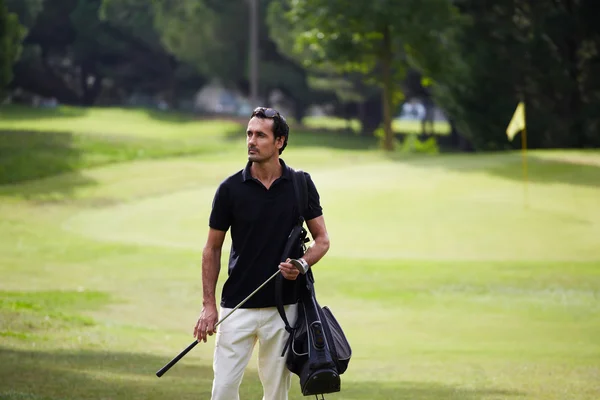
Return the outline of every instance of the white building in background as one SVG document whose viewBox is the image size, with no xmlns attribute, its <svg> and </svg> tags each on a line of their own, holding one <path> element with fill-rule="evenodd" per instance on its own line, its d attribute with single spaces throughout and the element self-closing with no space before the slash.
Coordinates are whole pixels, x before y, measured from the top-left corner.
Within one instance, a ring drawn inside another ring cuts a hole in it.
<svg viewBox="0 0 600 400">
<path fill-rule="evenodd" d="M 404 120 L 414 120 L 419 121 L 423 120 L 426 116 L 426 108 L 423 103 L 418 100 L 413 99 L 406 102 L 402 105 L 401 114 L 395 119 Z M 433 120 L 438 121 L 447 121 L 446 117 L 442 110 L 438 107 L 434 105 L 433 114 Z"/>
<path fill-rule="evenodd" d="M 422 103 L 415 101 L 407 102 L 403 104 L 401 113 L 399 119 L 411 119 L 420 120 L 424 118 L 426 113 L 425 107 Z"/>
<path fill-rule="evenodd" d="M 215 114 L 236 115 L 249 116 L 253 109 L 246 98 L 241 93 L 226 88 L 216 81 L 214 81 L 200 88 L 194 99 L 194 110 L 201 112 Z"/>
</svg>

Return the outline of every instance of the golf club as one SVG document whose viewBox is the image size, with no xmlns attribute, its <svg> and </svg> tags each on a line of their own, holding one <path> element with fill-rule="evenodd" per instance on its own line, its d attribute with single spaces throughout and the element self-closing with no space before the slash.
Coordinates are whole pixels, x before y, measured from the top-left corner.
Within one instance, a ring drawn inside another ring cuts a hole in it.
<svg viewBox="0 0 600 400">
<path fill-rule="evenodd" d="M 282 271 L 278 270 L 272 275 L 262 284 L 254 291 L 250 294 L 243 300 L 225 316 L 215 324 L 215 328 L 228 318 L 231 314 L 237 310 L 270 281 L 278 275 Z M 176 363 L 200 342 L 196 340 L 185 349 L 181 352 L 167 364 L 156 373 L 157 376 L 160 377 L 172 367 Z M 299 263 L 291 263 L 298 269 L 300 273 L 304 274 L 306 273 L 302 267 Z"/>
<path fill-rule="evenodd" d="M 301 217 L 298 224 L 293 228 L 289 235 L 283 252 L 282 261 L 286 260 L 292 249 L 292 246 L 297 243 L 301 235 L 306 233 L 302 227 L 303 218 Z M 215 328 L 228 318 L 232 314 L 245 303 L 261 289 L 281 272 L 278 268 L 277 271 L 252 292 L 225 316 L 215 324 Z M 161 377 L 174 365 L 199 343 L 198 340 L 194 340 L 193 342 L 174 358 L 163 367 L 156 372 L 156 376 Z M 303 276 L 308 270 L 308 264 L 302 259 L 299 260 L 291 260 L 290 262 Z"/>
<path fill-rule="evenodd" d="M 229 316 L 244 304 L 270 281 L 278 275 L 282 271 L 278 270 L 256 289 L 251 293 L 234 308 L 225 316 L 215 324 L 215 328 L 228 318 Z M 156 376 L 160 377 L 165 373 L 183 357 L 199 343 L 197 339 L 186 348 L 168 363 L 156 372 Z M 290 253 L 292 245 L 297 242 L 302 231 L 302 226 L 295 226 L 292 230 L 288 238 L 284 252 L 284 260 L 288 259 L 286 255 Z M 290 261 L 298 270 L 303 276 L 308 270 L 308 266 L 305 261 L 301 259 L 300 261 L 296 260 L 292 260 Z"/>
</svg>

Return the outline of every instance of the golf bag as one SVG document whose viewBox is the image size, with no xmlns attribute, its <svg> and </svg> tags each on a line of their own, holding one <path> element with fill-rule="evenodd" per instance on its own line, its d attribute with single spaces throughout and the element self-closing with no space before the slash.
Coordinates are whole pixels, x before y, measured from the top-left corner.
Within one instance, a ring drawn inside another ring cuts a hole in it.
<svg viewBox="0 0 600 400">
<path fill-rule="evenodd" d="M 314 278 L 311 269 L 306 274 L 298 277 L 299 287 L 298 314 L 297 319 L 293 327 L 289 324 L 284 311 L 282 299 L 282 276 L 277 276 L 276 289 L 277 308 L 290 335 L 281 356 L 286 356 L 286 365 L 291 372 L 299 376 L 302 394 L 306 396 L 338 392 L 342 389 L 340 375 L 346 371 L 351 357 L 351 348 L 341 327 L 328 307 L 321 307 L 317 301 L 314 288 Z M 307 191 L 304 173 L 300 171 L 295 173 L 293 178 L 296 194 L 299 200 L 300 210 L 304 210 L 307 202 Z M 302 229 L 298 246 L 301 246 L 301 254 L 305 252 L 306 232 L 302 227 L 304 218 L 300 218 L 299 225 Z M 298 230 L 298 225 L 293 228 Z"/>
</svg>

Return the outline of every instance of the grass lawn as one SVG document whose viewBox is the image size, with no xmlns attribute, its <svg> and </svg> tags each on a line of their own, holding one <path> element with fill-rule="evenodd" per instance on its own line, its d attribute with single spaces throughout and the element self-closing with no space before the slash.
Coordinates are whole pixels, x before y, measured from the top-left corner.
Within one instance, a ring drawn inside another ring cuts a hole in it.
<svg viewBox="0 0 600 400">
<path fill-rule="evenodd" d="M 350 120 L 345 120 L 341 118 L 333 117 L 306 117 L 303 122 L 306 127 L 317 129 L 350 129 L 356 132 L 360 132 L 361 126 L 360 121 L 356 119 Z M 392 127 L 395 132 L 406 134 L 420 134 L 422 129 L 420 121 L 396 119 L 392 121 Z M 440 135 L 445 135 L 450 133 L 450 124 L 444 121 L 435 121 L 433 124 L 433 133 Z"/>
<path fill-rule="evenodd" d="M 293 132 L 283 158 L 291 165 L 309 171 L 318 187 L 332 242 L 330 253 L 315 269 L 319 302 L 332 308 L 348 335 L 354 353 L 349 369 L 342 377 L 342 393 L 325 396 L 332 399 L 494 400 L 499 399 L 599 399 L 600 389 L 600 153 L 591 151 L 530 152 L 527 193 L 521 180 L 521 159 L 518 153 L 472 155 L 408 156 L 384 154 L 362 139 Z M 3 169 L 0 197 L 0 400 L 106 399 L 209 399 L 214 339 L 199 345 L 160 380 L 153 374 L 192 341 L 192 329 L 201 307 L 200 261 L 212 198 L 218 182 L 245 165 L 244 129 L 232 122 L 198 121 L 171 114 L 157 115 L 140 110 L 70 109 L 35 111 L 0 109 L 0 165 Z M 241 387 L 242 399 L 260 399 L 262 394 L 254 359 L 250 364 Z M 141 153 L 119 153 L 127 144 L 146 150 Z M 296 377 L 289 398 L 302 399 Z M 70 150 L 78 154 L 66 164 L 59 163 Z M 224 282 L 228 254 L 225 250 L 220 285 Z M 57 132 L 69 139 L 55 142 Z"/>
</svg>

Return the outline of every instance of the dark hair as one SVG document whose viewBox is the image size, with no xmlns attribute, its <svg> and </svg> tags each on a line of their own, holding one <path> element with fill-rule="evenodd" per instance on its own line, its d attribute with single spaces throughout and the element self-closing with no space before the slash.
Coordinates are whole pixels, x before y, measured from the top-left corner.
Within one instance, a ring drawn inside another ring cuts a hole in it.
<svg viewBox="0 0 600 400">
<path fill-rule="evenodd" d="M 284 141 L 283 145 L 281 149 L 279 149 L 279 154 L 281 154 L 287 145 L 289 133 L 289 127 L 284 117 L 276 110 L 272 108 L 261 107 L 257 107 L 253 112 L 251 117 L 256 117 L 260 119 L 273 119 L 273 128 L 272 128 L 275 140 L 276 138 L 284 136 Z"/>
</svg>

